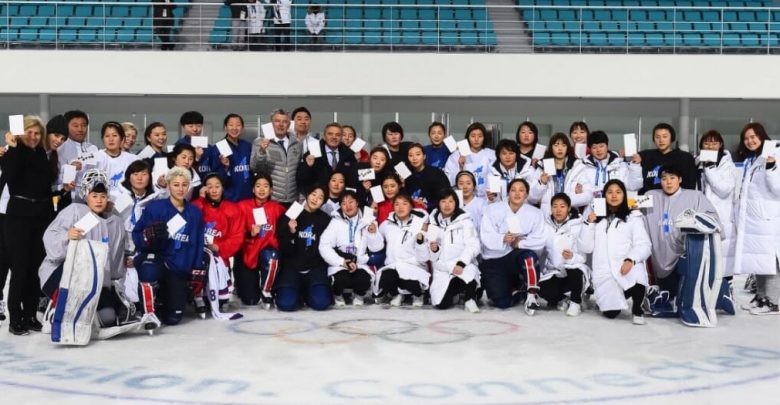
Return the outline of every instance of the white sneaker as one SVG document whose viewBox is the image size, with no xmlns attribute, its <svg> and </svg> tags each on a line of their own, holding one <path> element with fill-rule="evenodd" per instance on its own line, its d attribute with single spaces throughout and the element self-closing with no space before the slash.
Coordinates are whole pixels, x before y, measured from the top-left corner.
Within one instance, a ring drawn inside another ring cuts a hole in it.
<svg viewBox="0 0 780 405">
<path fill-rule="evenodd" d="M 633 315 L 632 322 L 635 325 L 645 325 L 646 323 L 645 319 L 643 315 Z"/>
<path fill-rule="evenodd" d="M 0 300 L 0 321 L 2 321 L 6 320 L 6 303 L 4 300 Z"/>
<path fill-rule="evenodd" d="M 536 294 L 531 294 L 530 292 L 527 296 L 525 303 L 525 308 L 524 308 L 527 315 L 532 316 L 534 315 L 536 310 L 540 308 L 537 301 Z"/>
<path fill-rule="evenodd" d="M 359 295 L 354 295 L 353 301 L 352 304 L 354 306 L 363 306 L 364 304 L 364 297 Z"/>
<path fill-rule="evenodd" d="M 423 307 L 424 302 L 423 300 L 423 296 L 421 295 L 419 296 L 413 296 L 413 298 L 412 307 L 419 308 Z"/>
<path fill-rule="evenodd" d="M 464 304 L 464 308 L 467 312 L 472 313 L 477 313 L 481 312 L 475 300 L 471 299 L 467 300 Z"/>
<path fill-rule="evenodd" d="M 740 306 L 742 310 L 744 310 L 749 311 L 758 307 L 761 300 L 761 298 L 757 295 L 755 295 L 749 302 Z"/>
<path fill-rule="evenodd" d="M 774 304 L 768 297 L 764 297 L 758 301 L 757 305 L 749 310 L 750 314 L 755 315 L 776 315 L 780 314 L 780 309 L 777 304 Z"/>
<path fill-rule="evenodd" d="M 396 307 L 400 307 L 402 303 L 403 299 L 403 295 L 402 294 L 398 294 L 391 299 L 390 304 L 391 306 Z"/>
<path fill-rule="evenodd" d="M 571 302 L 568 307 L 566 311 L 566 316 L 575 317 L 581 314 L 581 305 L 577 303 L 573 302 Z"/>
<path fill-rule="evenodd" d="M 334 297 L 334 303 L 335 307 L 340 308 L 342 308 L 346 306 L 346 303 L 343 297 L 344 296 L 338 296 Z"/>
<path fill-rule="evenodd" d="M 559 311 L 566 312 L 569 306 L 569 301 L 566 299 L 562 299 L 564 300 L 559 301 L 557 305 L 557 308 Z"/>
</svg>

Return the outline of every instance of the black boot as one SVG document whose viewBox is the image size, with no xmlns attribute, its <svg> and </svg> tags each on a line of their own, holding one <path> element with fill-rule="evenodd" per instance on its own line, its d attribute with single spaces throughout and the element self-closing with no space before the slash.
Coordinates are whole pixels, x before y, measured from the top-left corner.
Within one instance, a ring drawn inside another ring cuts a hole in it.
<svg viewBox="0 0 780 405">
<path fill-rule="evenodd" d="M 29 335 L 29 331 L 26 327 L 24 323 L 25 322 L 11 322 L 9 325 L 9 332 L 14 335 L 20 336 Z"/>
<path fill-rule="evenodd" d="M 26 329 L 31 330 L 29 331 L 41 332 L 43 325 L 34 317 L 30 318 L 28 318 L 24 321 L 24 325 Z"/>
</svg>

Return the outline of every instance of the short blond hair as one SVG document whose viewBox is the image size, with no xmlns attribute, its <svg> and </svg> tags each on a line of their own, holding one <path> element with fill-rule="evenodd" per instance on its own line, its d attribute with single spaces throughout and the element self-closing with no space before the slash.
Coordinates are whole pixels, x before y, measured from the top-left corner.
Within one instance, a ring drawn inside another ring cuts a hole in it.
<svg viewBox="0 0 780 405">
<path fill-rule="evenodd" d="M 25 130 L 35 126 L 39 127 L 42 137 L 46 137 L 46 129 L 41 118 L 36 115 L 25 115 L 23 119 L 23 124 Z"/>
<path fill-rule="evenodd" d="M 137 137 L 138 133 L 138 129 L 136 125 L 134 123 L 130 122 L 123 122 L 120 124 L 125 132 L 126 134 L 127 132 L 127 131 L 131 130 L 135 131 Z"/>
<path fill-rule="evenodd" d="M 172 180 L 176 177 L 182 177 L 186 179 L 189 184 L 192 180 L 192 176 L 189 170 L 181 167 L 175 166 L 169 170 L 165 177 L 166 183 L 170 184 Z"/>
</svg>

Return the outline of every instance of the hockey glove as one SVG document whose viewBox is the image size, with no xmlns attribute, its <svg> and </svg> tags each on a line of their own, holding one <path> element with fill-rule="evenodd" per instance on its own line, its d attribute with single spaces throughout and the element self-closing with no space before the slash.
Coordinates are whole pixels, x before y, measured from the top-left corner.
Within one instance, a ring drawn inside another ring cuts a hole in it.
<svg viewBox="0 0 780 405">
<path fill-rule="evenodd" d="M 148 226 L 143 230 L 143 234 L 145 246 L 149 249 L 155 250 L 162 249 L 164 245 L 168 238 L 168 233 L 166 224 L 161 222 L 157 222 Z"/>
</svg>

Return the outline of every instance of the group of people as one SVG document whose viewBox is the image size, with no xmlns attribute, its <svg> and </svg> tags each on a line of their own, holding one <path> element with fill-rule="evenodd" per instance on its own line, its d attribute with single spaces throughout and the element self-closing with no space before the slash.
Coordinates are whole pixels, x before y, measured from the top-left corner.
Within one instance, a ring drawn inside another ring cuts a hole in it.
<svg viewBox="0 0 780 405">
<path fill-rule="evenodd" d="M 301 106 L 290 112 L 278 109 L 269 116 L 272 130 L 250 142 L 242 138 L 244 122 L 239 114 L 228 114 L 223 121 L 225 138 L 211 144 L 203 135 L 203 114 L 190 110 L 180 118 L 181 137 L 169 148 L 166 127 L 157 121 L 146 126 L 143 135 L 145 146 L 137 155 L 130 152 L 139 130 L 131 123 L 106 122 L 100 127 L 102 150 L 87 141 L 89 117 L 78 109 L 52 118 L 46 125 L 36 116 L 24 116 L 24 135 L 6 134 L 7 148 L 0 152 L 2 198 L 0 202 L 0 279 L 11 269 L 8 303 L 11 334 L 23 335 L 45 327 L 36 317 L 43 296 L 52 309 L 64 284 L 63 271 L 72 242 L 84 239 L 108 244 L 108 253 L 96 316 L 102 329 L 138 322 L 148 329 L 180 322 L 188 305 L 218 317 L 232 293 L 244 304 L 293 311 L 306 306 L 314 310 L 374 303 L 392 306 L 430 304 L 442 310 L 459 304 L 473 314 L 486 304 L 505 309 L 520 304 L 530 316 L 548 306 L 575 317 L 592 302 L 609 319 L 628 309 L 635 324 L 645 324 L 645 316 L 678 317 L 687 325 L 714 326 L 716 309 L 734 315 L 737 306 L 731 291 L 733 274 L 752 274 L 754 298 L 743 307 L 754 315 L 777 314 L 780 291 L 777 254 L 780 229 L 780 183 L 773 142 L 759 123 L 745 125 L 734 158 L 716 130 L 701 134 L 698 157 L 676 148 L 675 128 L 662 122 L 653 129 L 654 148 L 627 156 L 610 149 L 608 135 L 575 121 L 567 134 L 556 132 L 542 149 L 535 123 L 521 122 L 513 139 L 493 140 L 483 124 L 471 123 L 456 148 L 442 122 L 429 125 L 429 145 L 405 141 L 402 125 L 390 121 L 380 130 L 384 143 L 366 150 L 353 127 L 333 122 L 324 126 L 322 135 L 312 132 L 310 111 Z M 87 216 L 96 218 L 85 230 Z"/>
</svg>

